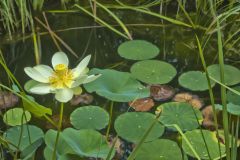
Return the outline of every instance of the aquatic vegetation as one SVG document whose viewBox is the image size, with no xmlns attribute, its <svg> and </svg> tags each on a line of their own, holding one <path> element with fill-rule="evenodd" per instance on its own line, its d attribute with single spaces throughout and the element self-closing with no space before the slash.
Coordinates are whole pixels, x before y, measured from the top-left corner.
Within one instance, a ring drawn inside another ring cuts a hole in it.
<svg viewBox="0 0 240 160">
<path fill-rule="evenodd" d="M 118 116 L 116 120 L 115 119 L 114 127 L 119 136 L 126 140 L 127 140 L 134 143 L 138 143 L 141 139 L 144 134 L 147 130 L 151 123 L 154 122 L 155 118 L 155 117 L 153 114 L 144 112 L 127 112 Z M 145 140 L 145 142 L 151 141 L 158 138 L 162 136 L 164 131 L 164 127 L 162 124 L 158 123 L 157 123 L 150 132 Z"/>
<path fill-rule="evenodd" d="M 100 130 L 106 127 L 109 122 L 109 115 L 105 110 L 100 107 L 96 106 L 84 106 L 79 108 L 78 108 L 73 111 L 70 116 L 70 121 L 74 128 L 79 129 L 89 129 Z"/>
<path fill-rule="evenodd" d="M 53 69 L 51 67 L 44 65 L 38 65 L 34 67 L 26 67 L 24 70 L 27 75 L 31 78 L 34 79 L 29 81 L 25 84 L 25 89 L 31 93 L 38 94 L 42 95 L 50 93 L 54 93 L 55 95 L 56 100 L 60 101 L 61 102 L 67 102 L 72 99 L 72 98 L 74 94 L 78 95 L 81 94 L 81 87 L 79 87 L 79 85 L 91 82 L 98 78 L 101 75 L 93 75 L 89 76 L 87 75 L 88 71 L 88 70 L 87 66 L 90 60 L 90 56 L 85 57 L 77 66 L 77 67 L 73 69 L 72 70 L 68 68 L 69 64 L 69 61 L 66 54 L 62 52 L 58 52 L 53 55 L 52 59 L 52 63 Z"/>
<path fill-rule="evenodd" d="M 225 64 L 224 67 L 224 76 L 225 84 L 231 86 L 231 85 L 235 85 L 239 83 L 240 83 L 240 70 L 237 68 L 233 66 Z M 208 66 L 207 70 L 208 70 L 210 76 L 211 76 L 215 79 L 219 81 L 220 81 L 220 66 L 217 64 L 213 64 L 215 65 Z"/>
<path fill-rule="evenodd" d="M 221 154 L 223 156 L 225 153 L 225 148 L 224 144 L 220 144 L 221 153 L 219 152 L 218 147 L 218 140 L 215 133 L 207 130 L 195 130 L 191 131 L 187 131 L 185 134 L 185 135 L 189 140 L 200 159 L 219 159 Z M 185 140 L 183 140 L 182 145 L 182 147 L 185 153 L 187 153 L 187 154 L 197 158 L 193 153 L 187 144 Z"/>
<path fill-rule="evenodd" d="M 237 104 L 235 105 L 240 105 L 240 96 L 236 94 L 229 90 L 227 92 L 227 101 L 230 103 Z M 239 92 L 240 90 L 240 86 L 236 86 L 231 89 L 235 89 L 234 90 Z"/>
<path fill-rule="evenodd" d="M 228 113 L 233 115 L 240 116 L 240 106 L 239 105 L 231 104 L 233 103 L 228 103 L 227 106 L 227 111 Z M 222 105 L 218 104 L 216 105 L 216 109 L 221 111 L 223 109 Z"/>
<path fill-rule="evenodd" d="M 131 75 L 137 79 L 148 84 L 164 84 L 168 83 L 175 77 L 177 72 L 175 68 L 170 64 L 166 62 L 157 60 L 143 60 L 145 61 L 141 61 L 134 63 L 131 67 Z"/>
<path fill-rule="evenodd" d="M 10 143 L 9 147 L 14 151 L 19 151 L 21 152 L 20 157 L 24 159 L 25 157 L 27 160 L 27 157 L 30 158 L 34 157 L 34 154 L 37 149 L 43 142 L 44 135 L 43 131 L 39 128 L 33 125 L 23 125 L 21 126 L 15 126 L 5 131 L 3 135 L 4 139 L 10 142 Z M 20 130 L 22 134 L 19 135 L 19 134 Z M 30 138 L 31 136 L 31 140 Z"/>
<path fill-rule="evenodd" d="M 157 108 L 157 111 L 160 111 L 161 117 L 160 115 L 159 121 L 165 125 L 171 127 L 167 127 L 169 128 L 175 131 L 176 131 L 176 128 L 170 126 L 176 123 L 182 131 L 184 131 L 192 130 L 198 128 L 202 121 L 203 120 L 201 112 L 198 110 L 193 108 L 190 104 L 181 102 L 168 102 L 170 103 L 165 103 L 161 105 Z"/>
<path fill-rule="evenodd" d="M 140 111 L 145 112 L 143 111 L 148 111 L 155 105 L 153 100 L 150 98 L 141 98 L 143 99 L 138 99 L 130 102 L 128 103 L 130 107 L 134 108 L 135 111 Z"/>
<path fill-rule="evenodd" d="M 136 79 L 132 78 L 130 73 L 126 72 L 122 72 L 114 70 L 108 69 L 100 70 L 102 69 L 95 69 L 97 68 L 93 69 L 88 73 L 93 74 L 99 74 L 103 75 L 91 83 L 85 84 L 84 83 L 84 87 L 89 93 L 95 92 L 99 95 L 116 102 L 127 102 L 135 100 L 137 98 L 144 98 L 149 96 L 150 92 L 148 88 L 144 86 L 139 82 Z"/>
<path fill-rule="evenodd" d="M 25 111 L 21 108 L 15 108 L 11 109 L 4 113 L 3 118 L 4 123 L 10 126 L 15 126 L 24 124 L 30 121 L 31 119 L 31 114 L 27 111 Z"/>
<path fill-rule="evenodd" d="M 65 129 L 63 128 L 67 128 L 71 127 L 71 125 L 69 117 L 68 117 L 65 115 L 63 115 L 62 120 L 62 128 Z M 53 115 L 49 118 L 51 118 L 53 122 L 57 124 L 60 120 L 60 115 L 55 114 L 57 115 Z M 46 121 L 45 128 L 48 129 L 54 129 L 57 127 L 48 121 Z"/>
<path fill-rule="evenodd" d="M 202 124 L 204 128 L 205 127 L 207 129 L 214 130 L 216 129 L 214 123 L 214 115 L 213 110 L 211 105 L 209 105 L 205 107 L 201 110 L 203 116 L 203 120 Z"/>
<path fill-rule="evenodd" d="M 183 87 L 192 91 L 203 91 L 208 90 L 208 83 L 205 73 L 204 73 L 200 71 L 190 71 L 186 72 L 182 74 L 181 75 L 178 80 L 180 85 Z M 211 83 L 212 88 L 215 84 L 212 80 Z"/>
<path fill-rule="evenodd" d="M 156 140 L 149 142 L 143 144 L 140 148 L 137 157 L 136 155 L 136 160 L 147 160 L 145 159 L 154 160 L 166 159 L 171 160 L 183 160 L 181 151 L 176 142 L 166 139 L 156 139 Z"/>
<path fill-rule="evenodd" d="M 132 60 L 144 60 L 151 59 L 155 57 L 159 54 L 160 51 L 159 51 L 158 47 L 151 43 L 147 41 L 143 40 L 133 40 L 131 41 L 127 41 L 121 44 L 118 48 L 118 53 L 121 57 Z"/>
</svg>

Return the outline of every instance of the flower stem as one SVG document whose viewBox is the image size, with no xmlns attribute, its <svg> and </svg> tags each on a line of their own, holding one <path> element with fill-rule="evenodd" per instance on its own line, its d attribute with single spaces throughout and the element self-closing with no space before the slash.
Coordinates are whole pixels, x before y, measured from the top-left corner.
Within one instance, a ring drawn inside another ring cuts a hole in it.
<svg viewBox="0 0 240 160">
<path fill-rule="evenodd" d="M 114 102 L 112 100 L 110 103 L 110 117 L 108 126 L 106 134 L 106 139 L 108 139 L 111 126 L 112 121 L 113 109 Z"/>
<path fill-rule="evenodd" d="M 53 155 L 52 156 L 52 160 L 56 160 L 56 152 L 59 138 L 62 127 L 63 112 L 64 107 L 64 103 L 61 103 L 60 111 L 59 116 L 58 130 L 55 143 L 54 148 Z"/>
</svg>

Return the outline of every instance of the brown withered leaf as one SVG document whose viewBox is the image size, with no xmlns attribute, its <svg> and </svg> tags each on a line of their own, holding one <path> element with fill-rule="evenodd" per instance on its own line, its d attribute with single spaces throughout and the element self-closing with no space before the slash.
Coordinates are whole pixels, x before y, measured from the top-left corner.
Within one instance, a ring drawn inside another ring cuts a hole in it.
<svg viewBox="0 0 240 160">
<path fill-rule="evenodd" d="M 154 106 L 154 101 L 150 98 L 140 98 L 142 99 L 137 99 L 137 100 L 129 102 L 129 106 L 133 108 L 137 111 L 143 111 L 141 112 L 148 111 Z"/>
</svg>

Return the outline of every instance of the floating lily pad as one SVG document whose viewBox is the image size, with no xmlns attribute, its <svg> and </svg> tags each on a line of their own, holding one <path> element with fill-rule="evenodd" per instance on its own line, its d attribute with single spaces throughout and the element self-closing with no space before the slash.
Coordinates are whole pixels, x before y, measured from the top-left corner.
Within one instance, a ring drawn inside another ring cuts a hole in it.
<svg viewBox="0 0 240 160">
<path fill-rule="evenodd" d="M 142 137 L 144 134 L 148 129 L 155 119 L 155 115 L 151 114 L 152 113 L 140 112 L 128 112 L 119 116 L 116 120 L 114 125 L 115 129 L 119 136 L 123 138 L 128 141 L 135 143 L 139 142 Z M 150 132 L 148 136 L 145 141 L 146 142 L 151 141 L 158 138 L 158 137 L 162 136 L 162 135 L 164 131 L 164 125 L 163 127 L 160 123 L 156 123 L 152 130 Z"/>
<path fill-rule="evenodd" d="M 207 130 L 202 130 L 205 140 L 205 142 L 202 136 L 202 134 L 200 130 L 192 130 L 194 131 L 189 131 L 184 134 L 191 144 L 191 145 L 195 150 L 201 159 L 215 159 L 220 158 L 220 154 L 218 144 L 218 140 L 216 137 L 215 133 Z M 184 151 L 184 152 L 193 157 L 195 157 L 194 153 L 192 151 L 186 142 L 184 138 L 182 142 L 182 147 Z M 221 155 L 224 155 L 225 151 L 225 147 L 224 145 L 220 143 L 221 153 Z M 211 158 L 209 158 L 208 151 L 210 151 L 209 152 Z M 207 146 L 207 147 L 206 147 L 205 143 L 206 141 Z M 208 150 L 207 152 L 207 149 L 208 147 Z"/>
<path fill-rule="evenodd" d="M 129 73 L 125 72 L 120 72 L 115 70 L 107 69 L 103 70 L 99 69 L 92 69 L 89 74 L 102 74 L 99 78 L 92 82 L 88 83 L 84 85 L 85 89 L 89 92 L 95 92 L 99 95 L 104 97 L 110 100 L 120 102 L 127 102 L 132 101 L 138 98 L 143 98 L 147 97 L 151 94 L 150 93 L 149 89 L 145 87 L 139 82 L 131 77 Z"/>
<path fill-rule="evenodd" d="M 45 135 L 45 140 L 46 146 L 44 150 L 44 156 L 46 160 L 52 160 L 52 157 L 54 149 L 55 142 L 57 134 L 57 131 L 51 129 L 47 131 Z M 58 142 L 56 151 L 56 155 L 57 159 L 63 159 L 64 156 L 65 158 L 67 154 L 75 154 L 75 153 L 65 140 L 63 139 L 63 135 L 64 134 L 60 133 Z"/>
<path fill-rule="evenodd" d="M 13 108 L 15 109 L 11 109 L 6 112 L 3 117 L 4 123 L 11 126 L 15 126 L 24 124 L 30 121 L 31 117 L 31 114 L 27 111 L 23 111 L 23 109 L 21 108 Z"/>
<path fill-rule="evenodd" d="M 131 40 L 133 41 L 128 41 L 123 43 L 119 46 L 118 51 L 119 55 L 124 58 L 134 60 L 143 60 L 150 59 L 155 57 L 159 54 L 159 50 L 158 47 L 151 43 L 144 40 Z"/>
<path fill-rule="evenodd" d="M 68 128 L 64 130 L 62 134 L 64 139 L 71 148 L 75 153 L 76 154 L 80 156 L 90 157 L 99 158 L 105 159 L 108 155 L 109 152 L 111 148 L 107 143 L 105 137 L 98 132 L 94 130 L 84 130 L 86 129 L 81 130 L 77 130 L 70 128 Z M 111 157 L 112 155 L 112 158 L 115 153 L 115 151 L 113 151 Z"/>
<path fill-rule="evenodd" d="M 137 62 L 131 66 L 131 72 L 132 76 L 141 81 L 150 84 L 165 84 L 171 81 L 175 76 L 177 72 L 175 68 L 170 64 L 162 61 L 156 60 L 146 60 L 138 62 Z"/>
<path fill-rule="evenodd" d="M 238 105 L 240 105 L 240 96 L 232 92 L 233 91 L 228 90 L 227 93 L 227 98 L 228 102 Z M 239 92 L 240 92 L 240 86 L 236 86 L 236 87 L 231 88 L 235 90 Z"/>
<path fill-rule="evenodd" d="M 230 86 L 233 85 L 240 83 L 240 70 L 237 68 L 233 66 L 229 65 L 226 65 L 225 63 L 224 68 L 224 74 L 225 84 Z M 209 66 L 207 69 L 209 73 L 209 75 L 216 79 L 216 80 L 220 81 L 220 68 L 218 64 L 214 64 L 214 65 Z"/>
<path fill-rule="evenodd" d="M 72 125 L 77 129 L 93 129 L 100 130 L 104 128 L 105 128 L 109 121 L 109 116 L 107 112 L 103 109 L 97 106 L 83 106 L 85 107 L 81 107 L 73 111 L 70 116 L 70 120 Z"/>
<path fill-rule="evenodd" d="M 195 129 L 199 127 L 199 122 L 201 125 L 201 121 L 203 120 L 201 112 L 198 110 L 193 108 L 190 104 L 186 103 L 176 102 L 169 102 L 171 103 L 166 103 L 162 105 L 160 105 L 157 109 L 161 111 L 161 115 L 159 119 L 164 125 L 171 125 L 175 124 L 179 126 L 181 130 L 186 131 Z M 175 131 L 177 130 L 175 128 L 170 126 L 169 128 L 170 128 Z"/>
<path fill-rule="evenodd" d="M 181 75 L 178 80 L 180 85 L 183 87 L 193 91 L 203 91 L 208 90 L 208 82 L 206 76 L 206 74 L 200 71 L 190 71 L 186 72 L 182 74 Z M 212 88 L 215 84 L 212 80 L 211 83 Z"/>
<path fill-rule="evenodd" d="M 182 154 L 180 148 L 179 148 L 177 143 L 173 141 L 165 139 L 158 139 L 151 142 L 145 143 L 141 146 L 136 157 L 136 160 L 182 160 Z"/>
<path fill-rule="evenodd" d="M 227 112 L 233 115 L 235 115 L 240 116 L 240 105 L 236 105 L 231 103 L 228 103 L 227 106 Z M 215 106 L 217 110 L 222 110 L 223 108 L 223 106 L 219 104 L 216 104 Z"/>
<path fill-rule="evenodd" d="M 18 150 L 12 145 L 14 145 L 17 146 L 18 146 L 19 141 L 21 138 L 21 142 L 19 146 L 19 149 L 21 151 L 25 150 L 28 147 L 33 143 L 38 140 L 43 138 L 44 136 L 44 135 L 43 131 L 39 128 L 35 126 L 31 125 L 24 125 L 20 126 L 15 126 L 11 128 L 4 132 L 3 137 L 8 141 L 12 143 L 10 144 L 9 143 L 10 148 L 14 151 L 16 151 Z M 21 130 L 22 128 L 22 136 L 20 137 Z M 30 141 L 30 139 L 31 140 L 31 144 Z"/>
</svg>

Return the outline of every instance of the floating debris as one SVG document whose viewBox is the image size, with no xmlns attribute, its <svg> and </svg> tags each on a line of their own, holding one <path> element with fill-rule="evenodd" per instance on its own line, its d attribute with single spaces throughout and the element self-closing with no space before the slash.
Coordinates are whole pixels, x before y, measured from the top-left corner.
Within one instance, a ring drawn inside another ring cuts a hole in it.
<svg viewBox="0 0 240 160">
<path fill-rule="evenodd" d="M 175 90 L 173 87 L 166 85 L 150 85 L 150 90 L 151 98 L 152 96 L 154 100 L 159 101 L 165 101 L 170 99 L 174 96 L 176 91 Z"/>
<path fill-rule="evenodd" d="M 71 126 L 69 118 L 68 118 L 65 116 L 63 116 L 62 123 L 62 128 L 66 128 L 71 127 Z M 59 115 L 53 115 L 51 118 L 53 122 L 55 122 L 57 125 L 60 119 Z M 46 129 L 56 129 L 56 127 L 51 124 L 51 123 L 47 121 L 46 124 Z"/>
<path fill-rule="evenodd" d="M 91 104 L 92 103 L 94 98 L 93 97 L 92 95 L 86 93 L 84 94 L 74 96 L 72 100 L 70 102 L 71 105 L 74 106 L 81 104 Z"/>
<path fill-rule="evenodd" d="M 19 101 L 19 97 L 14 94 L 10 92 L 4 91 L 0 91 L 0 109 L 3 109 L 10 108 L 16 105 Z"/>
<path fill-rule="evenodd" d="M 197 109 L 201 109 L 203 106 L 204 105 L 202 100 L 196 95 L 193 95 L 189 93 L 187 93 L 183 92 L 185 93 L 180 93 L 176 94 L 174 98 L 173 97 L 173 101 L 180 102 L 184 102 L 188 103 L 193 106 L 193 107 Z"/>
<path fill-rule="evenodd" d="M 143 99 L 138 99 L 134 101 L 129 102 L 129 106 L 133 108 L 137 111 L 143 111 L 141 112 L 145 111 L 149 111 L 154 105 L 154 101 L 150 98 L 141 98 Z"/>
</svg>

